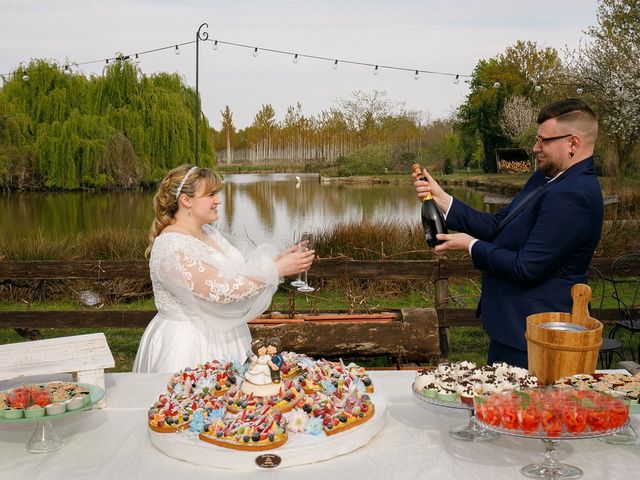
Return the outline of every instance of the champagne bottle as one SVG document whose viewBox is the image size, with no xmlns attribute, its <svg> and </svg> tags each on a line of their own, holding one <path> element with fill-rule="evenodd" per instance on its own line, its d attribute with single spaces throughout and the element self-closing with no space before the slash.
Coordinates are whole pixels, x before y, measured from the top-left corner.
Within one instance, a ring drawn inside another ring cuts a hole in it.
<svg viewBox="0 0 640 480">
<path fill-rule="evenodd" d="M 430 193 L 428 193 L 427 196 L 422 199 L 421 218 L 427 244 L 429 247 L 433 247 L 444 242 L 437 239 L 436 235 L 440 233 L 444 234 L 448 233 L 444 217 Z M 418 179 L 422 180 L 426 180 L 422 174 L 422 170 L 419 164 L 413 164 L 412 169 Z"/>
</svg>

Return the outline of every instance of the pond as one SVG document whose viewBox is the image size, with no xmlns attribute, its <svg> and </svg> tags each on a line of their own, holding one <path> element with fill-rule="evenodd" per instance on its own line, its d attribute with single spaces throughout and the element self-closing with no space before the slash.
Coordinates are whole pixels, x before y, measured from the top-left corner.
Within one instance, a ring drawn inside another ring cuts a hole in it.
<svg viewBox="0 0 640 480">
<path fill-rule="evenodd" d="M 269 241 L 279 245 L 290 243 L 294 232 L 304 230 L 319 231 L 340 223 L 357 223 L 364 220 L 372 222 L 404 222 L 411 223 L 420 221 L 420 207 L 411 182 L 390 184 L 322 184 L 317 174 L 227 174 L 221 194 L 222 204 L 219 208 L 218 227 L 258 243 Z M 153 192 L 147 191 L 128 192 L 16 193 L 0 195 L 0 235 L 22 237 L 40 235 L 50 238 L 57 238 L 71 234 L 107 228 L 148 230 L 153 214 L 152 200 Z M 449 192 L 476 208 L 483 209 L 483 193 L 467 188 L 447 188 Z"/>
</svg>

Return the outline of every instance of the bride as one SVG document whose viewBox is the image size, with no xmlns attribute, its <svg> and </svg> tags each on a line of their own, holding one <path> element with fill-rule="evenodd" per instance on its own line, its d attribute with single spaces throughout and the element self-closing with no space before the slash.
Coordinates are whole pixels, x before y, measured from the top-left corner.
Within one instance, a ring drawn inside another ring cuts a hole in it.
<svg viewBox="0 0 640 480">
<path fill-rule="evenodd" d="M 255 385 L 264 385 L 272 383 L 271 374 L 271 369 L 269 365 L 271 360 L 271 356 L 267 354 L 267 348 L 262 341 L 257 340 L 252 344 L 252 348 L 254 355 L 250 365 L 245 375 L 245 379 L 254 384 Z"/>
<path fill-rule="evenodd" d="M 307 270 L 313 261 L 314 253 L 293 247 L 278 254 L 271 245 L 261 245 L 255 248 L 221 234 L 210 224 L 218 218 L 217 209 L 221 202 L 218 193 L 222 185 L 221 177 L 211 169 L 182 165 L 170 171 L 162 181 L 154 198 L 155 217 L 150 230 L 150 244 L 145 255 L 150 255 L 149 269 L 158 313 L 147 327 L 141 339 L 133 368 L 133 372 L 173 372 L 214 359 L 229 359 L 243 362 L 251 345 L 251 338 L 247 322 L 262 313 L 269 306 L 272 296 L 283 277 Z"/>
</svg>

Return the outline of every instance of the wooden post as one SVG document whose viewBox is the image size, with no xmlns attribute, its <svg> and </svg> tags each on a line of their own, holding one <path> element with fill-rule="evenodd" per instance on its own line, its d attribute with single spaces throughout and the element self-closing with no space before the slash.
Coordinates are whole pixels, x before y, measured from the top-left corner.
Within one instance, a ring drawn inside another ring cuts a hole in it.
<svg viewBox="0 0 640 480">
<path fill-rule="evenodd" d="M 449 299 L 448 284 L 448 278 L 438 278 L 435 282 L 435 297 L 436 309 L 443 309 L 447 307 Z M 450 338 L 450 333 L 449 326 L 443 325 L 444 326 L 439 326 L 438 330 L 441 354 L 444 358 L 448 357 Z"/>
</svg>

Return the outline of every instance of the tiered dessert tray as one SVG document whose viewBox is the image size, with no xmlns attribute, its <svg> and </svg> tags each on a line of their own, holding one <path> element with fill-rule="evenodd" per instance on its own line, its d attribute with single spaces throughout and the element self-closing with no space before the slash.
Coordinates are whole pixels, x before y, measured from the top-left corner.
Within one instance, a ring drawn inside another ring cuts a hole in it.
<svg viewBox="0 0 640 480">
<path fill-rule="evenodd" d="M 249 470 L 257 467 L 268 468 L 283 468 L 313 463 L 330 459 L 353 451 L 367 444 L 382 428 L 385 422 L 387 402 L 386 396 L 381 392 L 370 393 L 371 399 L 375 406 L 375 414 L 371 419 L 363 424 L 332 436 L 289 433 L 289 439 L 284 445 L 274 449 L 256 452 L 239 450 L 230 450 L 198 439 L 198 435 L 187 430 L 172 434 L 159 433 L 149 430 L 150 440 L 154 446 L 168 456 L 203 466 L 240 470 Z"/>
<path fill-rule="evenodd" d="M 465 410 L 469 412 L 469 421 L 467 425 L 455 427 L 452 427 L 449 431 L 450 436 L 458 440 L 477 442 L 492 441 L 498 437 L 497 433 L 484 427 L 476 418 L 473 404 L 465 404 L 459 400 L 444 401 L 421 394 L 412 386 L 414 396 L 419 400 L 421 405 L 428 404 L 458 410 Z"/>
<path fill-rule="evenodd" d="M 593 431 L 578 433 L 562 433 L 555 436 L 549 436 L 542 432 L 532 433 L 525 433 L 521 431 L 508 429 L 497 426 L 491 426 L 479 420 L 476 421 L 487 430 L 501 434 L 524 438 L 540 439 L 544 442 L 545 450 L 544 461 L 540 463 L 527 465 L 521 468 L 521 473 L 529 478 L 556 479 L 576 479 L 582 476 L 583 472 L 580 468 L 567 464 L 560 463 L 557 453 L 556 447 L 559 440 L 571 440 L 595 438 L 602 438 L 619 433 L 625 429 L 628 424 L 619 428 L 593 432 Z"/>
<path fill-rule="evenodd" d="M 26 445 L 27 452 L 36 453 L 48 453 L 60 449 L 64 444 L 64 440 L 60 439 L 53 428 L 52 421 L 79 413 L 90 409 L 104 397 L 105 391 L 101 388 L 94 385 L 80 383 L 77 385 L 87 387 L 89 390 L 88 398 L 83 405 L 73 410 L 69 410 L 62 413 L 37 417 L 25 417 L 16 419 L 0 417 L 0 423 L 36 423 L 36 427 L 30 439 Z"/>
</svg>

